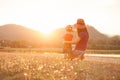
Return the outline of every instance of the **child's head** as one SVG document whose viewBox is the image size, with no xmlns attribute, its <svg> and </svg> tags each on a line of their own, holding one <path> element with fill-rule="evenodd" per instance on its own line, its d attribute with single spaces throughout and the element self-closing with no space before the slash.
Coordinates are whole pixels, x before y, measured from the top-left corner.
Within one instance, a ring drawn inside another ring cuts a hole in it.
<svg viewBox="0 0 120 80">
<path fill-rule="evenodd" d="M 72 32 L 73 30 L 72 31 L 72 26 L 71 25 L 67 25 L 65 29 L 66 29 L 67 32 Z"/>
</svg>

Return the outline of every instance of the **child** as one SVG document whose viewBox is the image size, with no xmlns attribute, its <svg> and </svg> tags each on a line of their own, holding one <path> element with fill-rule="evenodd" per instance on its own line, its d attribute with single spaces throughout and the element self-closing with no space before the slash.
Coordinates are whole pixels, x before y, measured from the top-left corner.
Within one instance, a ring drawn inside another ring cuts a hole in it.
<svg viewBox="0 0 120 80">
<path fill-rule="evenodd" d="M 70 57 L 72 53 L 72 46 L 73 36 L 73 32 L 72 27 L 73 26 L 70 25 L 66 26 L 65 31 L 66 31 L 64 37 L 64 43 L 63 41 L 64 45 L 63 43 L 64 47 L 64 49 L 63 47 L 64 51 L 64 57 L 65 59 Z"/>
</svg>

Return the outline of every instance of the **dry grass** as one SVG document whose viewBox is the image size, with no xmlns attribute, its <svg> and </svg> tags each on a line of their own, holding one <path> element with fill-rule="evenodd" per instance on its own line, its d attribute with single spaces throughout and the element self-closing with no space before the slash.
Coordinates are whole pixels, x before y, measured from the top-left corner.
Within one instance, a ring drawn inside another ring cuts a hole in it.
<svg viewBox="0 0 120 80">
<path fill-rule="evenodd" d="M 81 61 L 75 60 L 71 61 L 69 60 L 64 60 L 62 56 L 59 54 L 39 54 L 27 53 L 23 54 L 19 53 L 0 53 L 0 80 L 120 80 L 120 64 L 106 63 L 98 62 L 94 61 Z"/>
</svg>

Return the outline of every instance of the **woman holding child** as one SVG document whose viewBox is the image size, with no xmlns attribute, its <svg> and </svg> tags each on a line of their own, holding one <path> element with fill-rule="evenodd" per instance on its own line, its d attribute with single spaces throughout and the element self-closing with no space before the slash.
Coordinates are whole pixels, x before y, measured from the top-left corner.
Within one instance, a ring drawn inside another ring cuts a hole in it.
<svg viewBox="0 0 120 80">
<path fill-rule="evenodd" d="M 79 38 L 79 42 L 78 40 L 75 45 L 75 49 L 73 51 L 72 56 L 71 54 L 70 58 L 73 59 L 79 56 L 82 61 L 84 59 L 84 55 L 86 50 L 89 37 L 89 36 L 85 23 L 83 19 L 78 19 L 76 24 L 74 24 L 73 29 L 74 27 L 77 31 L 77 34 Z"/>
</svg>

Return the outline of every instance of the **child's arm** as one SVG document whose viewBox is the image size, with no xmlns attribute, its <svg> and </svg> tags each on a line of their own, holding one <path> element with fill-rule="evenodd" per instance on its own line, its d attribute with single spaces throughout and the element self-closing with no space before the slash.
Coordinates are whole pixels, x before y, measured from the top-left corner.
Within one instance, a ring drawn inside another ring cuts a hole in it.
<svg viewBox="0 0 120 80">
<path fill-rule="evenodd" d="M 71 43 L 72 45 L 73 41 L 65 41 L 64 39 L 63 43 Z"/>
</svg>

